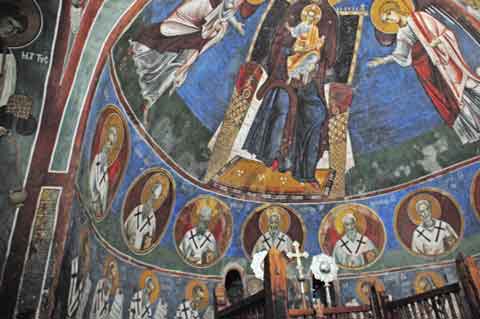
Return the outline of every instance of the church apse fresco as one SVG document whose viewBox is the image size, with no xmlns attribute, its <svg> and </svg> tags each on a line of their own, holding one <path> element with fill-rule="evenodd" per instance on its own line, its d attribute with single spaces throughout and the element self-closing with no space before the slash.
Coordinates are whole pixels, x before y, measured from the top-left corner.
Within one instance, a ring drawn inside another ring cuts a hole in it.
<svg viewBox="0 0 480 319">
<path fill-rule="evenodd" d="M 479 104 L 477 85 L 480 79 L 477 70 L 480 59 L 475 53 L 479 45 L 462 23 L 458 22 L 440 5 L 423 7 L 409 2 L 379 0 L 367 3 L 352 1 L 327 2 L 323 1 L 198 1 L 188 3 L 149 1 L 119 37 L 111 52 L 112 77 L 120 98 L 137 126 L 155 146 L 161 156 L 171 161 L 177 169 L 198 183 L 222 192 L 262 200 L 280 199 L 310 201 L 321 201 L 385 190 L 420 178 L 434 175 L 477 156 L 480 123 L 476 108 Z M 409 46 L 401 46 L 404 36 L 411 40 Z M 445 30 L 445 36 L 434 33 L 434 29 Z M 455 52 L 455 59 L 449 61 L 451 52 Z"/>
</svg>

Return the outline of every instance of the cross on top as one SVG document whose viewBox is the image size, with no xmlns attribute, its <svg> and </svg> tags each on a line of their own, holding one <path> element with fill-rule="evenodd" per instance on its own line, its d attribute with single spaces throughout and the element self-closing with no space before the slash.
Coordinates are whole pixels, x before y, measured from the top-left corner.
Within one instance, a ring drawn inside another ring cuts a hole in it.
<svg viewBox="0 0 480 319">
<path fill-rule="evenodd" d="M 296 268 L 298 271 L 299 275 L 299 279 L 303 279 L 304 278 L 303 271 L 302 258 L 307 258 L 309 255 L 309 253 L 305 251 L 304 252 L 300 252 L 300 244 L 298 241 L 294 241 L 293 246 L 294 253 L 290 252 L 287 253 L 287 257 L 290 259 L 296 259 L 296 264 L 297 264 Z"/>
</svg>

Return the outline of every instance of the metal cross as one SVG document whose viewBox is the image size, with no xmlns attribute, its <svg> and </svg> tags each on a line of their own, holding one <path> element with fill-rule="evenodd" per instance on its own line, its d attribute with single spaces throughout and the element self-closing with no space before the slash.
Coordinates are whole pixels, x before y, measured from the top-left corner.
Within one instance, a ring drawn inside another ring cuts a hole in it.
<svg viewBox="0 0 480 319">
<path fill-rule="evenodd" d="M 304 251 L 305 252 L 300 252 L 300 244 L 298 241 L 294 241 L 293 245 L 294 253 L 290 252 L 287 252 L 287 257 L 290 259 L 296 259 L 296 264 L 297 264 L 296 268 L 298 272 L 298 279 L 300 283 L 300 285 L 302 296 L 302 302 L 305 309 L 307 307 L 305 297 L 306 292 L 304 284 L 305 278 L 303 272 L 302 258 L 306 258 L 309 256 L 308 252 Z"/>
<path fill-rule="evenodd" d="M 294 253 L 290 252 L 287 253 L 287 257 L 290 259 L 296 259 L 296 264 L 297 264 L 296 268 L 299 273 L 299 279 L 304 279 L 303 271 L 302 258 L 306 258 L 309 256 L 308 252 L 300 252 L 300 244 L 298 241 L 294 241 L 293 245 L 292 243 L 294 249 Z"/>
</svg>

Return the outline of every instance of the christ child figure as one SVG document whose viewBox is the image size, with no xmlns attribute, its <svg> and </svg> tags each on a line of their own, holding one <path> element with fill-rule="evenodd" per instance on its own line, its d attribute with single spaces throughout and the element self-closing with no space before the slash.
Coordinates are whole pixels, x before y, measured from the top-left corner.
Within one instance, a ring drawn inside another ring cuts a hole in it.
<svg viewBox="0 0 480 319">
<path fill-rule="evenodd" d="M 320 36 L 318 27 L 317 25 L 322 16 L 321 8 L 316 4 L 311 4 L 304 7 L 301 14 L 301 21 L 296 27 L 291 27 L 287 24 L 287 28 L 296 40 L 293 46 L 293 54 L 287 57 L 287 68 L 289 80 L 295 79 L 303 81 L 305 85 L 311 80 L 311 76 L 316 69 L 317 63 L 320 59 L 321 53 L 321 49 L 324 45 L 325 41 L 325 35 Z"/>
</svg>

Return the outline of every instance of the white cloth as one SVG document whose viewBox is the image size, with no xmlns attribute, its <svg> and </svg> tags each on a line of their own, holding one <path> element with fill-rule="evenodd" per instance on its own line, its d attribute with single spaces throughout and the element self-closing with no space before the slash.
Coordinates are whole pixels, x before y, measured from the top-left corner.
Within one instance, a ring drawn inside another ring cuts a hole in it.
<svg viewBox="0 0 480 319">
<path fill-rule="evenodd" d="M 153 241 L 153 237 L 155 233 L 156 227 L 156 218 L 155 213 L 153 209 L 148 212 L 144 212 L 145 208 L 144 205 L 136 206 L 128 216 L 125 222 L 125 232 L 127 239 L 128 243 L 137 250 L 148 249 L 152 245 Z M 151 240 L 147 244 L 147 239 Z"/>
<path fill-rule="evenodd" d="M 335 244 L 333 252 L 333 255 L 337 263 L 347 267 L 360 267 L 366 265 L 366 261 L 364 255 L 367 252 L 376 250 L 374 243 L 367 237 L 357 232 L 353 241 L 349 239 L 346 234 L 339 240 Z"/>
<path fill-rule="evenodd" d="M 108 166 L 108 155 L 102 151 L 96 155 L 92 163 L 90 168 L 89 185 L 91 200 L 96 213 L 104 213 L 107 208 L 107 203 L 109 187 Z"/>
<path fill-rule="evenodd" d="M 7 53 L 0 53 L 0 107 L 6 105 L 10 96 L 15 94 L 17 77 L 17 73 L 16 60 L 14 55 L 10 51 Z"/>
<path fill-rule="evenodd" d="M 446 222 L 434 219 L 434 223 L 433 227 L 427 228 L 421 225 L 417 226 L 412 236 L 412 250 L 416 253 L 424 255 L 433 256 L 439 255 L 445 253 L 449 247 L 446 244 L 447 241 L 453 239 L 456 241 L 458 240 L 458 236 L 453 228 Z"/>
<path fill-rule="evenodd" d="M 71 268 L 70 285 L 69 290 L 68 303 L 67 318 L 84 319 L 84 313 L 90 292 L 91 288 L 91 281 L 88 274 L 81 282 L 79 276 L 79 258 L 77 255 L 72 261 Z"/>
<path fill-rule="evenodd" d="M 97 283 L 94 294 L 93 301 L 91 305 L 90 319 L 108 319 L 110 310 L 109 308 L 110 288 L 109 281 L 105 278 L 101 278 Z"/>
<path fill-rule="evenodd" d="M 423 36 L 413 18 L 409 16 L 407 25 L 400 28 L 396 36 L 396 46 L 392 54 L 386 57 L 386 62 L 395 62 L 404 68 L 412 65 L 412 47 L 418 40 L 422 44 L 431 60 L 453 92 L 460 105 L 460 112 L 452 127 L 463 144 L 475 142 L 480 140 L 480 84 L 478 75 L 470 72 L 467 67 L 459 50 L 457 42 L 453 33 L 442 24 L 431 16 L 423 12 L 417 12 L 416 15 L 423 25 L 428 30 L 439 30 L 440 37 L 440 45 L 434 49 Z"/>
<path fill-rule="evenodd" d="M 132 298 L 128 312 L 129 312 L 129 319 L 152 319 L 152 311 L 150 303 L 148 297 L 144 295 L 144 291 L 139 289 Z"/>
<path fill-rule="evenodd" d="M 176 9 L 160 24 L 159 32 L 166 37 L 189 35 L 197 32 L 201 32 L 202 38 L 208 40 L 206 44 L 200 49 L 199 55 L 212 46 L 222 40 L 226 33 L 229 23 L 236 26 L 238 23 L 234 16 L 241 2 L 235 2 L 233 8 L 226 8 L 226 2 L 223 2 L 215 8 L 212 7 L 209 0 L 192 0 L 184 2 Z M 137 73 L 139 77 L 139 85 L 144 99 L 147 103 L 147 108 L 151 107 L 158 99 L 168 91 L 172 94 L 176 87 L 182 84 L 176 84 L 176 72 L 182 66 L 194 55 L 195 51 L 189 49 L 178 52 L 158 52 L 138 42 L 130 40 L 130 46 L 133 52 L 133 58 Z"/>
<path fill-rule="evenodd" d="M 122 318 L 123 304 L 123 293 L 122 295 L 118 288 L 112 301 L 112 297 L 110 294 L 110 288 L 111 286 L 107 278 L 103 278 L 98 281 L 96 286 L 92 304 L 91 303 L 90 319 L 118 319 Z"/>
<path fill-rule="evenodd" d="M 274 233 L 269 231 L 267 231 L 258 238 L 255 244 L 254 249 L 254 253 L 256 253 L 264 250 L 269 251 L 273 247 L 281 251 L 286 252 L 290 252 L 292 248 L 292 241 L 290 237 L 286 234 L 280 231 Z"/>
<path fill-rule="evenodd" d="M 217 247 L 216 240 L 212 233 L 207 230 L 202 234 L 198 232 L 196 227 L 188 231 L 187 231 L 182 240 L 179 247 L 180 251 L 187 260 L 196 264 L 201 265 L 206 261 L 207 254 L 211 253 L 216 256 L 217 252 Z"/>
<path fill-rule="evenodd" d="M 177 308 L 175 316 L 175 319 L 200 319 L 200 316 L 197 310 L 193 309 L 192 305 L 190 301 L 186 300 L 187 301 L 182 302 Z"/>
</svg>

